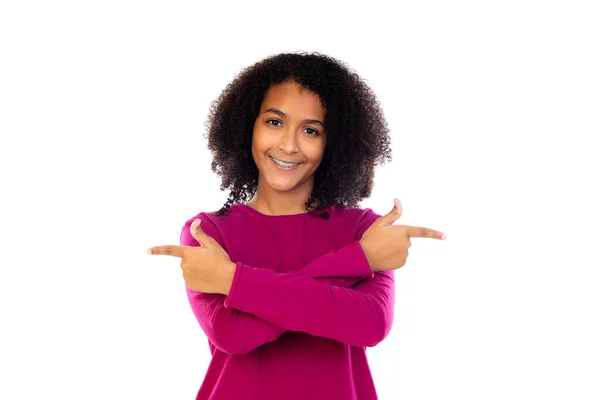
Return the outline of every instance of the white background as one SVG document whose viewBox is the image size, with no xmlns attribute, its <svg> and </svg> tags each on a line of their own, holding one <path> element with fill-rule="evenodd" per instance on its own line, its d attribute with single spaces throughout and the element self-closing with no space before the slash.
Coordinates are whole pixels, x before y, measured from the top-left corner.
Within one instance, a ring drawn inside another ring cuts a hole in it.
<svg viewBox="0 0 600 400">
<path fill-rule="evenodd" d="M 409 261 L 398 273 L 395 323 L 389 338 L 368 353 L 381 399 L 600 399 L 599 194 L 600 146 L 593 141 L 600 134 L 600 16 L 589 1 L 429 1 L 385 3 L 381 2 L 251 2 L 219 5 L 188 1 L 71 1 L 37 2 L 12 0 L 0 5 L 0 170 L 1 178 L 0 327 L 0 399 L 194 399 L 209 360 L 208 344 L 188 305 L 178 259 L 145 255 L 149 246 L 178 243 L 182 223 L 199 212 L 216 210 L 227 198 L 211 168 L 204 135 L 209 104 L 242 68 L 273 53 L 299 50 L 320 51 L 345 61 L 367 81 L 379 97 L 391 129 L 394 161 L 378 170 L 373 196 L 361 205 L 385 214 L 397 196 L 405 208 L 401 223 L 427 226 L 447 233 L 447 241 L 413 240 Z"/>
</svg>

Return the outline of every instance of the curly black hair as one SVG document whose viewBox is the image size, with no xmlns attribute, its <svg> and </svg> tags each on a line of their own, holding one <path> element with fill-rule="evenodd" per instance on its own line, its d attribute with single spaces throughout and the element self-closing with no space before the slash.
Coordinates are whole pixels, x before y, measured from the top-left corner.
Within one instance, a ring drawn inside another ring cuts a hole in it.
<svg viewBox="0 0 600 400">
<path fill-rule="evenodd" d="M 372 192 L 375 166 L 391 160 L 389 129 L 382 110 L 374 93 L 362 79 L 342 61 L 319 53 L 298 52 L 272 55 L 242 70 L 211 104 L 205 133 L 212 156 L 211 170 L 221 177 L 221 191 L 230 190 L 228 199 L 216 215 L 224 215 L 235 202 L 245 202 L 254 195 L 258 184 L 258 169 L 253 159 L 251 150 L 253 127 L 266 91 L 271 87 L 284 82 L 293 81 L 319 96 L 326 111 L 324 126 L 326 133 L 326 145 L 321 163 L 315 174 L 313 193 L 305 203 L 306 211 L 318 210 L 323 218 L 328 218 L 325 208 L 335 205 L 355 206 Z M 311 207 L 317 198 L 319 202 L 316 208 Z"/>
</svg>

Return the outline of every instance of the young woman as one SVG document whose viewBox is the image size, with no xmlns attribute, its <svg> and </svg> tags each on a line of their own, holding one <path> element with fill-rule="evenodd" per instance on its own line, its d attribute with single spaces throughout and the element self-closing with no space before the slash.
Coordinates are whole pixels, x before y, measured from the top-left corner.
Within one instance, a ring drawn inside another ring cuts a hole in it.
<svg viewBox="0 0 600 400">
<path fill-rule="evenodd" d="M 371 400 L 377 397 L 366 355 L 366 348 L 380 343 L 392 327 L 394 300 L 394 270 L 404 265 L 411 237 L 444 238 L 443 233 L 429 229 L 391 224 L 401 216 L 401 204 L 395 198 L 393 211 L 382 217 L 369 209 L 359 209 L 357 204 L 371 194 L 375 166 L 391 158 L 387 124 L 374 94 L 364 82 L 341 62 L 325 55 L 300 53 L 271 56 L 242 71 L 225 89 L 211 107 L 208 126 L 208 146 L 213 156 L 212 169 L 222 177 L 221 189 L 231 191 L 225 205 L 217 212 L 202 212 L 186 221 L 181 233 L 180 246 L 157 246 L 148 253 L 180 256 L 188 297 L 194 313 L 207 338 L 213 356 L 196 399 L 301 400 Z"/>
</svg>

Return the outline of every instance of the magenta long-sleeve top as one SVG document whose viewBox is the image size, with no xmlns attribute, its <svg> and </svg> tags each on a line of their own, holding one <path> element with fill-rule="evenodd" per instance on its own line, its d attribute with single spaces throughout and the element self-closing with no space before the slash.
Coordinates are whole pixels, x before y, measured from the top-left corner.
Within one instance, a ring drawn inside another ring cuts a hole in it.
<svg viewBox="0 0 600 400">
<path fill-rule="evenodd" d="M 366 348 L 376 345 L 386 337 L 392 327 L 394 300 L 394 272 L 372 272 L 359 241 L 362 235 L 379 216 L 371 210 L 348 207 L 332 207 L 328 209 L 329 220 L 315 217 L 315 212 L 291 215 L 273 216 L 263 214 L 243 204 L 235 203 L 224 217 L 202 212 L 186 222 L 181 233 L 181 245 L 200 246 L 188 231 L 194 219 L 201 219 L 201 228 L 222 246 L 237 266 L 229 295 L 197 293 L 186 287 L 192 310 L 208 340 L 212 357 L 196 400 L 296 400 L 372 400 L 377 398 L 366 354 Z"/>
</svg>

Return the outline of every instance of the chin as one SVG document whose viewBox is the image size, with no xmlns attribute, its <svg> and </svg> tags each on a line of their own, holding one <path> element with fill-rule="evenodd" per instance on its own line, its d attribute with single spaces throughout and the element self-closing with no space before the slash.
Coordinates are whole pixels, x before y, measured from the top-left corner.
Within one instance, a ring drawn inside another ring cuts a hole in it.
<svg viewBox="0 0 600 400">
<path fill-rule="evenodd" d="M 297 182 L 288 182 L 274 181 L 270 181 L 272 182 L 268 182 L 270 187 L 274 190 L 276 191 L 283 192 L 288 192 L 293 190 L 299 187 L 301 183 Z"/>
</svg>

